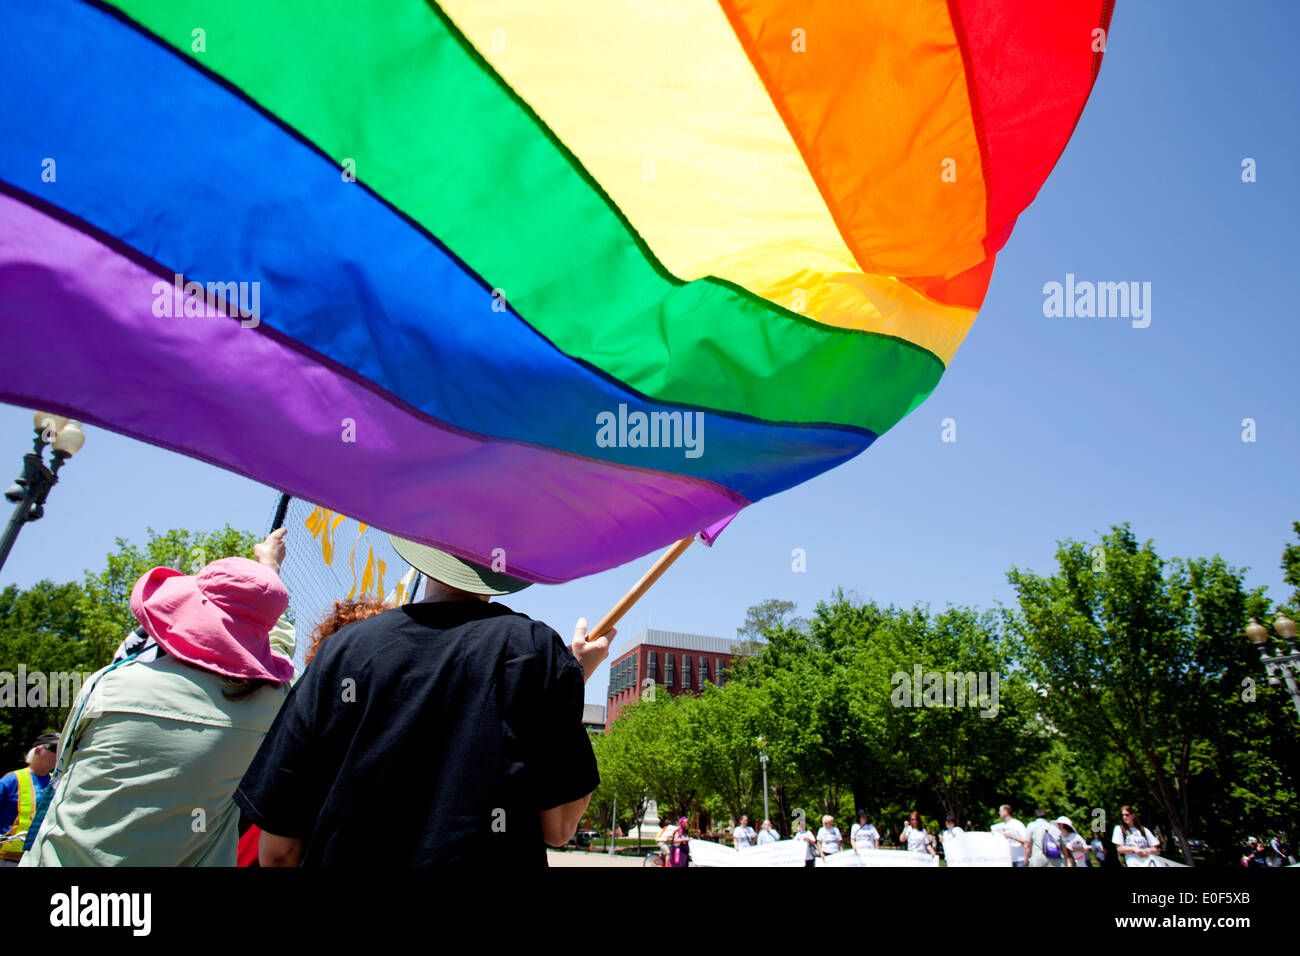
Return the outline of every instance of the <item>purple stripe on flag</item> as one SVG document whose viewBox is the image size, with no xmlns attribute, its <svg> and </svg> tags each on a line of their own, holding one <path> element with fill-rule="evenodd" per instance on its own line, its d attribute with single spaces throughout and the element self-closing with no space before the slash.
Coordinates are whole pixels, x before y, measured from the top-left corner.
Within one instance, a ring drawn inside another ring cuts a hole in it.
<svg viewBox="0 0 1300 956">
<path fill-rule="evenodd" d="M 716 539 L 729 524 L 739 513 L 738 511 L 716 522 L 699 532 L 699 537 L 707 546 L 711 546 Z"/>
<path fill-rule="evenodd" d="M 7 195 L 0 195 L 0 322 L 13 341 L 49 344 L 6 366 L 0 400 L 62 413 L 223 467 L 378 527 L 490 564 L 500 548 L 510 574 L 551 584 L 604 570 L 664 546 L 750 504 L 745 498 L 715 484 L 466 433 L 434 420 L 265 326 L 244 328 L 236 317 L 158 317 L 154 309 L 164 267 L 132 260 L 90 236 Z"/>
</svg>

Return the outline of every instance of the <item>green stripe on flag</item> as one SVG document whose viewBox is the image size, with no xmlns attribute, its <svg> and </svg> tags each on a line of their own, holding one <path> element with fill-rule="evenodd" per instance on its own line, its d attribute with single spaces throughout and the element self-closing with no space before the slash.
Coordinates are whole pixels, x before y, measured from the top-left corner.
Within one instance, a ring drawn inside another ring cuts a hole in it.
<svg viewBox="0 0 1300 956">
<path fill-rule="evenodd" d="M 226 0 L 216 8 L 202 0 L 126 0 L 116 6 L 187 56 L 220 76 L 338 162 L 355 162 L 356 177 L 446 245 L 503 296 L 512 308 L 565 354 L 583 360 L 650 398 L 784 422 L 824 422 L 859 426 L 881 434 L 924 400 L 942 375 L 943 365 L 931 352 L 897 338 L 821 325 L 718 279 L 683 282 L 669 274 L 585 170 L 477 54 L 435 6 L 409 0 L 373 0 L 336 6 L 301 0 Z M 203 30 L 203 51 L 193 49 L 198 29 Z M 238 131 L 209 131 L 218 138 Z"/>
</svg>

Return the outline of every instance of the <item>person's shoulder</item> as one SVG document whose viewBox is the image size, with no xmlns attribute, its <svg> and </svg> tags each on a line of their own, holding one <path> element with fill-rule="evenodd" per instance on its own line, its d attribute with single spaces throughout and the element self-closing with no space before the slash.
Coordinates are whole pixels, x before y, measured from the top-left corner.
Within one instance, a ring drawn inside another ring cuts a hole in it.
<svg viewBox="0 0 1300 956">
<path fill-rule="evenodd" d="M 558 646 L 567 650 L 563 637 L 554 628 L 542 621 L 534 619 L 525 614 L 502 607 L 503 613 L 493 620 L 500 622 L 500 626 L 528 637 L 539 649 L 551 650 Z"/>
<path fill-rule="evenodd" d="M 556 676 L 569 672 L 582 678 L 583 668 L 560 633 L 543 621 L 536 620 L 520 612 L 506 610 L 508 612 L 496 619 L 502 622 L 504 627 L 510 628 L 512 637 L 518 639 L 524 648 L 529 649 L 539 660 L 549 662 Z"/>
<path fill-rule="evenodd" d="M 160 655 L 156 660 L 129 659 L 101 670 L 83 683 L 83 694 L 97 690 L 101 707 L 106 710 L 116 709 L 112 705 L 141 688 L 153 689 L 159 685 L 188 681 L 194 684 L 211 673 L 185 663 L 170 655 Z"/>
<path fill-rule="evenodd" d="M 96 711 L 109 714 L 167 720 L 262 732 L 272 723 L 287 694 L 287 685 L 275 684 L 261 687 L 239 700 L 227 698 L 228 678 L 168 655 L 151 662 L 132 661 L 108 674 L 97 688 Z"/>
</svg>

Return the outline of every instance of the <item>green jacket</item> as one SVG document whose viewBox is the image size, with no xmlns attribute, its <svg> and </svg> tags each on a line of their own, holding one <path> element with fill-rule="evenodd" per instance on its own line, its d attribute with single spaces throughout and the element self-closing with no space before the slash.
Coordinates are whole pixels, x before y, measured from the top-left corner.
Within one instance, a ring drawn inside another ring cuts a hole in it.
<svg viewBox="0 0 1300 956">
<path fill-rule="evenodd" d="M 286 697 L 286 689 L 267 686 L 236 702 L 225 699 L 221 678 L 165 656 L 152 663 L 131 662 L 93 674 L 72 706 L 58 746 L 68 754 L 50 806 L 31 850 L 24 854 L 20 866 L 235 866 L 239 813 L 232 796 Z M 275 650 L 292 652 L 292 630 L 276 629 Z M 87 703 L 75 727 L 71 725 L 85 698 Z"/>
</svg>

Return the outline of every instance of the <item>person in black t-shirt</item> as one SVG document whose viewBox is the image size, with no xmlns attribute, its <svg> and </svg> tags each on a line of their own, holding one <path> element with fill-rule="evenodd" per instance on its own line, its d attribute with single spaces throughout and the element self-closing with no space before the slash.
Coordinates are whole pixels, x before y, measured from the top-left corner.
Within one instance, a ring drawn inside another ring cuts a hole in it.
<svg viewBox="0 0 1300 956">
<path fill-rule="evenodd" d="M 426 546 L 391 537 L 398 554 L 428 577 L 425 598 L 346 626 L 322 648 L 290 694 L 234 796 L 239 806 L 262 830 L 258 856 L 262 866 L 349 866 L 546 865 L 545 845 L 561 846 L 573 836 L 600 777 L 582 719 L 584 682 L 607 655 L 613 632 L 587 644 L 585 620 L 579 620 L 571 648 L 550 627 L 489 601 L 491 596 L 518 591 L 530 584 Z"/>
</svg>

